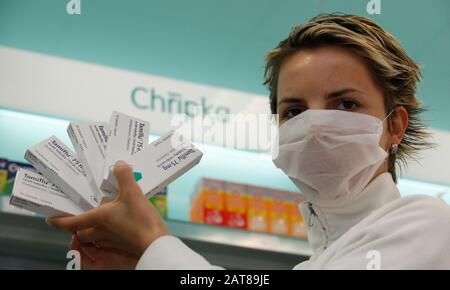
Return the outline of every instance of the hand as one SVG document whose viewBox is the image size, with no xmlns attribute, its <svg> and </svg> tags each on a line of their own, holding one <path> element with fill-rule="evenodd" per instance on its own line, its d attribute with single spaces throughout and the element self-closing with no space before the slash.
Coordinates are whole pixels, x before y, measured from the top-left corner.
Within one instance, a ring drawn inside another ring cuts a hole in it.
<svg viewBox="0 0 450 290">
<path fill-rule="evenodd" d="M 81 269 L 90 270 L 134 270 L 139 260 L 139 257 L 119 250 L 102 248 L 98 248 L 91 243 L 89 244 L 81 244 L 75 234 L 72 237 L 71 249 L 76 250 L 80 253 L 81 265 Z"/>
<path fill-rule="evenodd" d="M 119 193 L 117 198 L 112 201 L 103 204 L 78 216 L 68 217 L 60 217 L 49 219 L 48 223 L 54 227 L 63 229 L 76 233 L 78 239 L 82 244 L 95 243 L 98 247 L 103 248 L 114 249 L 129 253 L 140 257 L 150 244 L 159 237 L 170 234 L 170 233 L 159 213 L 144 195 L 136 182 L 134 178 L 132 169 L 129 165 L 122 161 L 118 161 L 114 167 L 114 174 L 118 182 L 119 188 Z"/>
</svg>

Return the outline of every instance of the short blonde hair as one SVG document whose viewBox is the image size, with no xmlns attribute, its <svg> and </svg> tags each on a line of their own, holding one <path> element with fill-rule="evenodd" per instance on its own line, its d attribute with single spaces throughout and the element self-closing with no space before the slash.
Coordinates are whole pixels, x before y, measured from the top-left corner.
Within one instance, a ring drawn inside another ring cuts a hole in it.
<svg viewBox="0 0 450 290">
<path fill-rule="evenodd" d="M 277 88 L 279 71 L 283 61 L 289 56 L 305 48 L 316 48 L 329 45 L 342 47 L 350 50 L 364 59 L 376 83 L 383 90 L 386 114 L 399 106 L 403 106 L 409 114 L 409 122 L 403 139 L 399 145 L 397 154 L 390 154 L 388 161 L 388 170 L 396 181 L 396 161 L 405 166 L 408 157 L 415 159 L 418 151 L 424 148 L 428 148 L 433 145 L 427 141 L 429 134 L 426 130 L 426 126 L 419 116 L 424 110 L 416 95 L 417 86 L 421 76 L 419 67 L 406 53 L 395 38 L 370 19 L 365 17 L 334 13 L 332 14 L 321 14 L 304 24 L 293 28 L 287 38 L 283 40 L 272 50 L 266 55 L 266 64 L 264 76 L 264 83 L 270 91 L 270 105 L 272 113 L 277 113 Z"/>
</svg>

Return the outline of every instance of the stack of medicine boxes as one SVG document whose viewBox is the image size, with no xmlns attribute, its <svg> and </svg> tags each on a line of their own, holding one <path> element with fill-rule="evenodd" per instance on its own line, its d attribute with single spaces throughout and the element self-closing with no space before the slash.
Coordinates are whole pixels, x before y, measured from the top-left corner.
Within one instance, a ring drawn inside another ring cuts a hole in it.
<svg viewBox="0 0 450 290">
<path fill-rule="evenodd" d="M 15 206 L 29 210 L 50 217 L 57 216 L 76 215 L 98 206 L 105 197 L 113 197 L 118 194 L 118 185 L 113 173 L 113 166 L 119 160 L 125 160 L 133 169 L 134 176 L 143 193 L 148 197 L 164 190 L 168 184 L 195 166 L 202 157 L 202 152 L 181 135 L 172 130 L 149 145 L 148 141 L 151 123 L 117 112 L 113 112 L 108 123 L 104 122 L 71 122 L 67 131 L 76 152 L 72 151 L 56 137 L 52 136 L 29 148 L 25 154 L 25 159 L 32 164 L 39 173 L 24 169 L 19 170 L 16 177 L 10 203 Z"/>
</svg>

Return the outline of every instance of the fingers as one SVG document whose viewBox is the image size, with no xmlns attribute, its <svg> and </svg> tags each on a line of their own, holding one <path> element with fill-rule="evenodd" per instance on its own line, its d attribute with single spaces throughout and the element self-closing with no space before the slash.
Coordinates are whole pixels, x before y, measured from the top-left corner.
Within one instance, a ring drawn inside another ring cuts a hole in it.
<svg viewBox="0 0 450 290">
<path fill-rule="evenodd" d="M 135 179 L 134 174 L 132 168 L 128 164 L 123 161 L 118 161 L 115 165 L 113 171 L 119 186 L 119 196 L 124 197 L 130 194 L 135 194 L 137 193 L 142 195 L 143 194 L 140 188 Z"/>
<path fill-rule="evenodd" d="M 93 268 L 93 264 L 95 261 L 95 255 L 90 255 L 90 253 L 85 251 L 83 244 L 82 246 L 74 233 L 72 236 L 71 246 L 71 250 L 75 250 L 79 252 L 80 254 L 81 265 L 81 269 L 91 269 Z"/>
<path fill-rule="evenodd" d="M 128 270 L 135 269 L 137 263 L 140 257 L 118 250 L 106 248 L 97 248 L 91 245 L 86 246 L 82 246 L 83 251 L 88 255 L 95 257 L 94 262 L 90 264 L 90 269 L 130 269 Z"/>
<path fill-rule="evenodd" d="M 82 250 L 81 252 L 80 250 L 81 258 L 81 269 L 86 270 L 95 270 L 97 269 L 96 265 L 96 261 L 94 260 Z"/>
<path fill-rule="evenodd" d="M 96 208 L 81 214 L 77 216 L 65 217 L 57 217 L 48 219 L 47 222 L 50 225 L 57 228 L 62 229 L 73 232 L 79 230 L 94 227 L 98 227 L 102 225 L 103 217 L 101 208 Z"/>
<path fill-rule="evenodd" d="M 98 260 L 99 258 L 100 253 L 101 249 L 98 248 L 92 244 L 82 244 L 80 247 L 82 251 L 94 261 Z"/>
<path fill-rule="evenodd" d="M 136 251 L 135 247 L 131 247 L 119 241 L 107 240 L 98 240 L 100 241 L 95 241 L 95 245 L 97 246 L 99 251 L 105 250 L 110 251 L 118 251 L 123 253 L 127 253 L 130 255 L 137 256 L 143 254 Z"/>
<path fill-rule="evenodd" d="M 82 258 L 87 256 L 91 261 L 95 261 L 95 255 L 91 255 L 90 252 L 85 251 L 85 245 L 82 245 L 75 234 L 74 236 L 73 234 L 72 239 L 71 246 L 71 250 L 75 250 L 79 252 L 82 256 Z"/>
<path fill-rule="evenodd" d="M 96 246 L 99 247 L 99 250 L 104 249 L 122 249 L 123 247 L 123 245 L 110 240 L 100 240 L 95 242 Z"/>
<path fill-rule="evenodd" d="M 103 250 L 91 243 L 87 244 L 81 244 L 80 248 L 83 253 L 90 258 L 93 262 L 97 263 L 101 263 L 102 261 L 106 259 L 107 261 L 107 256 L 106 258 L 102 256 Z"/>
<path fill-rule="evenodd" d="M 89 229 L 79 230 L 76 235 L 79 242 L 83 244 L 92 243 L 101 240 L 105 239 L 107 235 L 106 232 L 100 229 L 96 228 L 87 228 Z"/>
<path fill-rule="evenodd" d="M 111 256 L 111 252 L 116 250 L 108 250 L 100 248 L 93 244 L 92 241 L 84 243 L 85 242 L 81 242 L 77 235 L 74 235 L 72 241 L 72 249 L 80 252 L 81 256 L 81 265 L 82 269 L 100 269 L 107 268 L 101 265 L 105 264 L 112 263 L 110 260 Z M 82 231 L 87 232 L 92 229 L 84 230 Z"/>
<path fill-rule="evenodd" d="M 90 228 L 78 231 L 76 235 L 76 240 L 80 243 L 80 247 L 84 250 L 86 250 L 86 255 L 87 253 L 90 257 L 89 253 L 94 253 L 92 259 L 97 254 L 98 256 L 98 251 L 104 248 L 115 249 L 119 249 L 124 246 L 120 243 L 116 242 L 115 240 L 111 240 L 111 235 L 107 232 L 103 230 L 95 228 Z"/>
<path fill-rule="evenodd" d="M 103 197 L 103 198 L 100 204 L 102 205 L 110 202 L 114 201 L 114 198 L 110 197 Z"/>
<path fill-rule="evenodd" d="M 80 249 L 80 243 L 77 238 L 75 234 L 72 234 L 71 244 L 70 248 L 71 250 L 75 250 L 79 251 Z"/>
</svg>

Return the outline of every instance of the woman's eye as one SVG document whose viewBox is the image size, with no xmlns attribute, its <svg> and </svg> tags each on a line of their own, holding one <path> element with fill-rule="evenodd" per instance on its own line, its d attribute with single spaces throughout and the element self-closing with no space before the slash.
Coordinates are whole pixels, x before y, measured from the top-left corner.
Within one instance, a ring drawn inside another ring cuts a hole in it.
<svg viewBox="0 0 450 290">
<path fill-rule="evenodd" d="M 285 115 L 285 118 L 289 119 L 295 117 L 297 115 L 301 114 L 304 110 L 297 108 L 292 108 L 294 109 L 290 109 L 286 111 L 284 115 Z"/>
<path fill-rule="evenodd" d="M 351 100 L 345 100 L 341 102 L 340 102 L 337 108 L 337 109 L 342 110 L 352 111 L 358 108 L 360 106 L 357 103 Z"/>
</svg>

